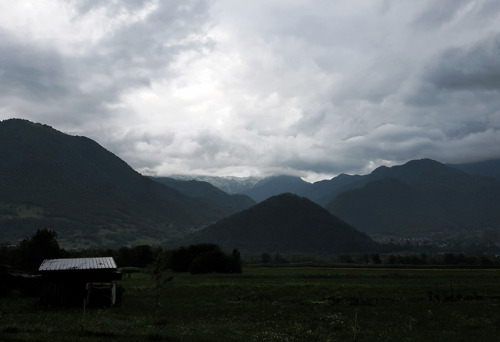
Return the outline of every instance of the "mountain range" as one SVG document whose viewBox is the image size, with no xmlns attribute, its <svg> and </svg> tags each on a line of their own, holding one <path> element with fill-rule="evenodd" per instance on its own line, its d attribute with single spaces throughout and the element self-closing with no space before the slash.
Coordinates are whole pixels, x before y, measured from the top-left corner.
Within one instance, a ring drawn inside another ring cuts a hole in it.
<svg viewBox="0 0 500 342">
<path fill-rule="evenodd" d="M 449 232 L 500 229 L 500 183 L 496 178 L 471 175 L 457 169 L 429 159 L 409 161 L 404 165 L 389 167 L 380 167 L 350 186 L 351 189 L 343 192 L 325 206 L 328 210 L 365 232 L 373 234 L 404 235 L 427 235 L 434 232 Z M 364 215 L 358 215 L 362 211 Z"/>
<path fill-rule="evenodd" d="M 439 232 L 450 233 L 488 230 L 500 232 L 500 161 L 495 160 L 466 164 L 443 164 L 430 159 L 414 160 L 402 165 L 378 168 L 368 175 L 342 175 L 310 184 L 297 177 L 284 175 L 262 178 L 208 177 L 193 179 L 189 176 L 163 177 L 145 177 L 91 139 L 65 134 L 45 125 L 18 119 L 0 121 L 0 242 L 14 242 L 29 236 L 38 228 L 51 228 L 57 231 L 64 247 L 100 247 L 145 244 L 171 245 L 180 242 L 216 242 L 228 248 L 239 247 L 246 251 L 323 253 L 346 252 L 345 245 L 351 252 L 374 246 L 365 234 L 409 237 L 426 236 Z"/>
<path fill-rule="evenodd" d="M 474 163 L 460 164 L 443 164 L 430 159 L 411 160 L 408 163 L 391 167 L 381 166 L 368 175 L 352 175 L 342 174 L 329 180 L 324 180 L 309 184 L 298 177 L 282 175 L 264 178 L 242 192 L 258 202 L 285 192 L 290 192 L 307 198 L 328 209 L 330 213 L 344 220 L 361 231 L 374 235 L 386 235 L 407 237 L 424 236 L 435 233 L 452 233 L 491 230 L 500 230 L 500 164 L 500 160 L 491 160 Z"/>
</svg>

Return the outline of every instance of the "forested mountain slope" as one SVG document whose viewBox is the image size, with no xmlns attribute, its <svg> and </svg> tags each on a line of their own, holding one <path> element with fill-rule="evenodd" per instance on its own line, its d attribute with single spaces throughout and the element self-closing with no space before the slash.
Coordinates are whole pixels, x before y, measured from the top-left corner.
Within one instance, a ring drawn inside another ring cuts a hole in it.
<svg viewBox="0 0 500 342">
<path fill-rule="evenodd" d="M 256 204 L 256 202 L 246 195 L 238 194 L 228 194 L 216 187 L 206 181 L 190 180 L 182 180 L 166 177 L 153 177 L 152 179 L 178 191 L 190 197 L 195 198 L 203 199 L 214 203 L 233 212 L 237 212 L 248 208 Z"/>
<path fill-rule="evenodd" d="M 194 199 L 141 175 L 116 156 L 89 138 L 64 134 L 48 126 L 17 119 L 0 121 L 0 212 L 0 241 L 14 241 L 29 236 L 39 228 L 50 228 L 57 231 L 62 242 L 84 246 L 112 246 L 165 241 L 202 227 L 230 213 L 230 211 L 208 202 Z"/>
<path fill-rule="evenodd" d="M 393 234 L 407 236 L 436 232 L 450 232 L 495 229 L 500 229 L 500 182 L 492 178 L 471 175 L 451 167 L 429 159 L 411 161 L 403 165 L 391 167 L 381 167 L 375 170 L 353 189 L 340 194 L 326 206 L 328 210 L 363 231 L 375 234 Z"/>
</svg>

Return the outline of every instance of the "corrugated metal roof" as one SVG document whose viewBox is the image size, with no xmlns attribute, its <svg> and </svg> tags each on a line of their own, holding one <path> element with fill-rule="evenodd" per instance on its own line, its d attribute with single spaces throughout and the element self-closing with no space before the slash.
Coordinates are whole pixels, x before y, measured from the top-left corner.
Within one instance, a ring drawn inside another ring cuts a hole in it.
<svg viewBox="0 0 500 342">
<path fill-rule="evenodd" d="M 56 259 L 48 259 L 44 260 L 39 268 L 39 271 L 52 271 L 75 270 L 84 270 L 107 269 L 116 269 L 117 267 L 115 262 L 112 257 L 98 257 L 96 258 L 78 258 Z"/>
</svg>

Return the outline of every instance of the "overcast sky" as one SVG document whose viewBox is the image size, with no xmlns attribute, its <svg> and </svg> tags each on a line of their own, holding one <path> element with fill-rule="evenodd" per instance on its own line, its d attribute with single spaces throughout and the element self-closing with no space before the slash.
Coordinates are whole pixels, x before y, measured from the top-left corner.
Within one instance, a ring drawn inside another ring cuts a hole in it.
<svg viewBox="0 0 500 342">
<path fill-rule="evenodd" d="M 46 124 L 66 133 L 92 138 L 143 174 L 265 175 L 292 174 L 310 181 L 331 177 L 340 173 L 364 174 L 381 165 L 392 165 L 426 157 L 453 163 L 500 158 L 500 0 L 424 0 L 414 1 L 330 0 L 98 1 L 0 0 L 0 120 L 16 117 Z"/>
</svg>

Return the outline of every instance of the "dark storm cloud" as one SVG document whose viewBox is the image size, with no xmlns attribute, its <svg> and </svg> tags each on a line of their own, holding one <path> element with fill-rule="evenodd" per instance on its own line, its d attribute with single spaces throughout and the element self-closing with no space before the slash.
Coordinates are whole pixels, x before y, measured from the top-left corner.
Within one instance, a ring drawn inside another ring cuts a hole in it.
<svg viewBox="0 0 500 342">
<path fill-rule="evenodd" d="M 423 108 L 418 113 L 429 120 L 429 124 L 442 131 L 446 141 L 454 141 L 457 146 L 464 142 L 471 136 L 482 134 L 489 137 L 488 130 L 500 130 L 499 114 L 500 102 L 500 35 L 497 34 L 468 46 L 448 48 L 441 53 L 427 65 L 414 94 L 409 99 L 409 104 Z M 457 150 L 450 154 L 460 154 Z"/>
<path fill-rule="evenodd" d="M 471 47 L 461 48 L 452 48 L 447 50 L 437 59 L 424 76 L 424 80 L 430 83 L 439 90 L 460 91 L 500 91 L 500 35 L 496 35 Z"/>
<path fill-rule="evenodd" d="M 0 49 L 2 52 L 0 59 L 0 90 L 1 96 L 19 96 L 38 101 L 67 94 L 67 84 L 65 84 L 64 72 L 59 55 L 53 51 L 46 49 L 33 47 L 14 40 L 5 32 L 0 31 Z"/>
<path fill-rule="evenodd" d="M 434 1 L 432 6 L 427 6 L 416 18 L 413 23 L 416 26 L 420 28 L 432 30 L 446 24 L 454 19 L 460 12 L 464 7 L 472 3 L 468 0 L 441 0 L 439 1 Z"/>
</svg>

